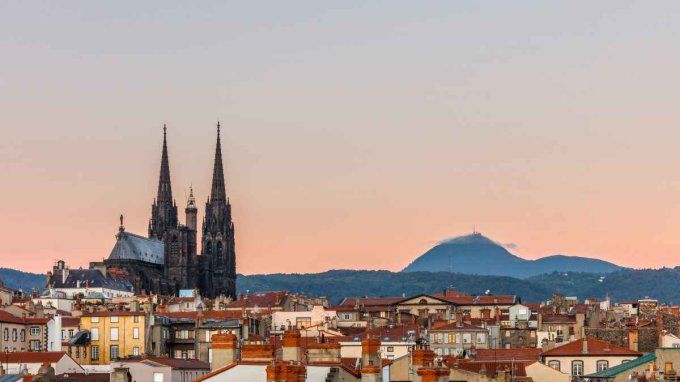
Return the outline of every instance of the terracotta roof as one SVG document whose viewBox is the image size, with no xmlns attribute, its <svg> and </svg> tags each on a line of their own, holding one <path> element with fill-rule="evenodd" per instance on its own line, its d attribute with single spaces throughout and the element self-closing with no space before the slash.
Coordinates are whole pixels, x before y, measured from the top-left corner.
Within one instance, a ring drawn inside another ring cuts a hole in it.
<svg viewBox="0 0 680 382">
<path fill-rule="evenodd" d="M 500 348 L 496 349 L 477 349 L 474 359 L 476 361 L 519 361 L 538 361 L 542 352 L 541 348 L 525 348 L 507 349 Z"/>
<path fill-rule="evenodd" d="M 333 307 L 334 311 L 337 307 L 345 307 L 349 306 L 353 307 L 357 305 L 366 307 L 371 306 L 390 306 L 396 303 L 405 299 L 404 297 L 380 297 L 376 298 L 372 297 L 349 297 L 344 299 L 335 307 Z"/>
<path fill-rule="evenodd" d="M 583 354 L 583 344 L 584 340 L 580 339 L 541 353 L 543 357 L 550 356 L 571 356 L 575 355 L 582 356 L 640 356 L 641 353 L 623 347 L 617 346 L 602 340 L 588 337 L 587 340 L 587 353 Z"/>
<path fill-rule="evenodd" d="M 430 330 L 433 332 L 442 331 L 464 330 L 481 331 L 486 332 L 488 330 L 482 327 L 470 324 L 471 323 L 464 322 L 459 326 L 457 322 L 453 322 L 438 326 Z"/>
<path fill-rule="evenodd" d="M 194 297 L 174 297 L 173 295 L 167 303 L 169 304 L 173 304 L 185 302 L 194 302 L 196 298 Z"/>
<path fill-rule="evenodd" d="M 543 315 L 542 318 L 542 323 L 576 323 L 576 317 L 572 315 L 560 314 L 556 314 L 552 315 Z"/>
<path fill-rule="evenodd" d="M 256 293 L 243 296 L 241 299 L 234 301 L 228 305 L 228 308 L 257 307 L 273 307 L 282 305 L 289 294 L 287 291 L 272 291 L 268 292 Z"/>
<path fill-rule="evenodd" d="M 452 366 L 479 374 L 482 370 L 486 370 L 487 376 L 495 377 L 499 368 L 504 368 L 509 371 L 511 371 L 514 377 L 527 377 L 525 366 L 534 362 L 532 361 L 528 363 L 518 362 L 496 362 L 492 361 L 484 362 L 477 362 L 465 360 L 456 360 L 448 364 Z"/>
<path fill-rule="evenodd" d="M 0 310 L 0 322 L 10 323 L 23 324 L 24 322 L 23 318 L 17 317 L 5 311 Z"/>
<path fill-rule="evenodd" d="M 417 338 L 419 333 L 419 325 L 415 324 L 399 324 L 395 325 L 379 327 L 367 330 L 352 337 L 336 337 L 328 340 L 347 341 L 351 341 L 358 337 L 360 341 L 368 337 L 377 338 L 384 342 L 400 342 L 404 341 L 404 336 L 408 339 L 411 335 L 409 332 L 413 333 L 414 338 Z"/>
<path fill-rule="evenodd" d="M 62 326 L 67 327 L 75 327 L 79 326 L 80 322 L 80 317 L 73 317 L 67 316 L 69 317 L 62 317 Z"/>
<path fill-rule="evenodd" d="M 144 357 L 140 358 L 127 360 L 124 362 L 133 362 L 150 361 L 164 365 L 176 369 L 184 370 L 189 369 L 201 369 L 210 370 L 210 364 L 196 359 L 181 359 L 165 357 Z"/>
<path fill-rule="evenodd" d="M 3 352 L 0 352 L 0 356 L 2 360 L 11 363 L 42 363 L 44 362 L 55 363 L 65 356 L 66 356 L 66 352 L 11 352 L 7 353 Z"/>
<path fill-rule="evenodd" d="M 455 296 L 447 295 L 441 291 L 432 295 L 434 297 L 448 301 L 455 305 L 502 305 L 515 304 L 518 300 L 515 295 L 495 295 L 485 296 L 487 295 L 479 296 L 462 295 Z"/>
<path fill-rule="evenodd" d="M 229 311 L 223 310 L 211 310 L 207 311 L 203 311 L 203 320 L 218 320 L 239 319 L 243 317 L 242 311 L 234 310 Z M 196 319 L 198 312 L 194 311 L 188 312 L 161 312 L 154 314 L 157 316 L 161 316 L 173 319 Z"/>
<path fill-rule="evenodd" d="M 46 318 L 25 318 L 25 323 L 30 324 L 46 324 L 53 319 L 48 317 Z"/>
<path fill-rule="evenodd" d="M 143 311 L 134 311 L 136 312 L 128 311 L 110 311 L 96 311 L 91 313 L 89 312 L 84 312 L 82 316 L 84 317 L 88 317 L 119 316 L 144 316 L 147 314 Z"/>
</svg>

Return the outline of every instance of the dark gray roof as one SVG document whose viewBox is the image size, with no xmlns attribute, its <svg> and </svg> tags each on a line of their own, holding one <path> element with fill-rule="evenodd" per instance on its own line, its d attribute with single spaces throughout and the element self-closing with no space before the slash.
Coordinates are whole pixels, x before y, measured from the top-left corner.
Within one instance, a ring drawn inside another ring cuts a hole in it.
<svg viewBox="0 0 680 382">
<path fill-rule="evenodd" d="M 161 265 L 164 264 L 164 243 L 154 239 L 150 239 L 124 231 L 119 233 L 116 243 L 110 254 L 109 259 L 129 260 L 137 260 Z"/>
<path fill-rule="evenodd" d="M 82 330 L 78 332 L 68 341 L 69 346 L 70 345 L 86 345 L 90 343 L 89 331 L 85 330 Z"/>
<path fill-rule="evenodd" d="M 59 276 L 52 279 L 54 279 L 52 288 L 58 289 L 63 288 L 105 288 L 115 290 L 131 292 L 133 291 L 133 286 L 128 280 L 116 278 L 109 276 L 104 276 L 98 269 L 70 269 L 64 283 Z"/>
</svg>

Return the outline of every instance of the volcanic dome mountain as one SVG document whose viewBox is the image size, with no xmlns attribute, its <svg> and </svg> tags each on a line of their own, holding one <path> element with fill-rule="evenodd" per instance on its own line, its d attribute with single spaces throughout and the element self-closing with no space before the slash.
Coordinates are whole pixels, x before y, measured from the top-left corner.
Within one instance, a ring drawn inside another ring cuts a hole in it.
<svg viewBox="0 0 680 382">
<path fill-rule="evenodd" d="M 414 272 L 418 271 L 435 272 L 447 271 L 466 274 L 506 276 L 521 278 L 558 271 L 605 273 L 616 271 L 623 268 L 617 265 L 606 261 L 584 257 L 557 255 L 540 258 L 536 260 L 526 260 L 512 254 L 502 246 L 479 233 L 467 235 L 444 241 L 432 248 L 409 264 L 402 272 Z"/>
</svg>

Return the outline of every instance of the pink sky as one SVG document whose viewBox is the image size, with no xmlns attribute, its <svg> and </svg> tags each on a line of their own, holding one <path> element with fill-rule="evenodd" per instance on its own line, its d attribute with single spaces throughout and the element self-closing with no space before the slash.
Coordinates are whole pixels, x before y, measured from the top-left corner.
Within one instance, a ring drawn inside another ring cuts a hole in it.
<svg viewBox="0 0 680 382">
<path fill-rule="evenodd" d="M 173 191 L 182 208 L 189 185 L 193 184 L 201 210 L 209 190 L 216 120 L 222 120 L 227 189 L 232 201 L 236 229 L 237 269 L 239 273 L 314 272 L 338 268 L 399 270 L 438 241 L 477 230 L 500 242 L 515 243 L 518 256 L 533 258 L 559 253 L 600 258 L 631 267 L 676 266 L 680 249 L 680 110 L 678 102 L 680 54 L 677 49 L 679 3 L 602 2 L 479 4 L 475 2 L 271 4 L 266 8 L 238 3 L 208 3 L 201 7 L 136 2 L 47 4 L 10 3 L 0 4 L 0 191 L 0 258 L 2 266 L 43 273 L 59 258 L 76 267 L 107 257 L 114 243 L 119 213 L 125 213 L 127 230 L 145 235 L 157 182 L 163 123 L 167 123 Z"/>
</svg>

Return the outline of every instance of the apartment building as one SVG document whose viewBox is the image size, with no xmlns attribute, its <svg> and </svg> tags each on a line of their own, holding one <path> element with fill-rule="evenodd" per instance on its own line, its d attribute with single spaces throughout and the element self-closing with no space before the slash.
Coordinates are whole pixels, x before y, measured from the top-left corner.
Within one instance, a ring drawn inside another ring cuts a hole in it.
<svg viewBox="0 0 680 382">
<path fill-rule="evenodd" d="M 90 335 L 90 347 L 89 356 L 92 364 L 107 365 L 113 360 L 127 357 L 143 355 L 145 351 L 146 335 L 146 323 L 147 319 L 145 313 L 140 311 L 95 311 L 97 312 L 86 313 L 81 317 L 80 326 L 82 330 L 87 330 Z"/>
</svg>

